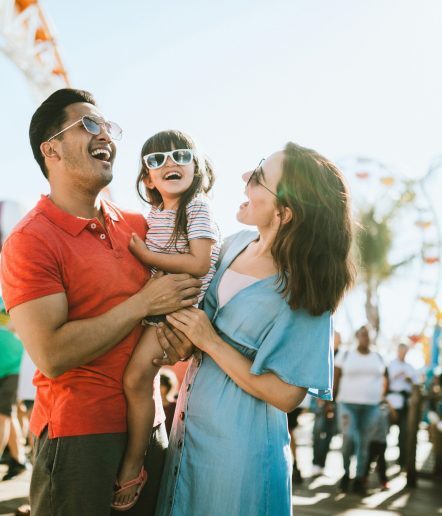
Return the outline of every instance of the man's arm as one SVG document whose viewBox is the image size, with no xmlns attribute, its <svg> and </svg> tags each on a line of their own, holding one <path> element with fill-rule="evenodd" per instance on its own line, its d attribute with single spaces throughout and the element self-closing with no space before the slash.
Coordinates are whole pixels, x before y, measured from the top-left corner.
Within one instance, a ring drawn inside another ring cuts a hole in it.
<svg viewBox="0 0 442 516">
<path fill-rule="evenodd" d="M 155 276 L 136 294 L 100 316 L 76 321 L 67 321 L 68 313 L 67 299 L 64 293 L 50 295 L 18 305 L 10 310 L 11 318 L 24 345 L 32 359 L 42 373 L 51 378 L 58 376 L 71 369 L 88 363 L 105 353 L 127 336 L 132 330 L 145 316 L 166 313 L 195 304 L 201 283 L 187 274 Z"/>
</svg>

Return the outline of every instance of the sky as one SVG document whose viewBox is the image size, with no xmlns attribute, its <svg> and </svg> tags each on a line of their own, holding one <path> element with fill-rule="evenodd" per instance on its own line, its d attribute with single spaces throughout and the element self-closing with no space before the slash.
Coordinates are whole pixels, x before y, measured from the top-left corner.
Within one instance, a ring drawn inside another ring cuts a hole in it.
<svg viewBox="0 0 442 516">
<path fill-rule="evenodd" d="M 220 2 L 170 0 L 166 2 L 109 0 L 105 2 L 47 0 L 40 3 L 50 21 L 73 86 L 92 91 L 103 113 L 123 127 L 111 188 L 114 200 L 123 207 L 140 210 L 144 208 L 134 192 L 141 146 L 148 137 L 162 129 L 177 128 L 189 133 L 214 162 L 217 181 L 213 194 L 214 213 L 225 236 L 241 228 L 234 215 L 244 198 L 241 174 L 290 140 L 317 150 L 338 163 L 349 156 L 367 156 L 385 164 L 394 174 L 414 178 L 423 177 L 432 161 L 442 154 L 441 122 L 442 118 L 442 3 L 438 0 L 251 0 L 227 0 Z M 17 200 L 28 210 L 49 188 L 32 157 L 27 135 L 29 122 L 37 104 L 21 71 L 0 52 L 0 108 L 1 112 L 0 137 L 1 199 Z M 401 333 L 402 324 L 391 306 L 387 311 L 394 324 L 386 324 L 388 335 Z M 435 173 L 429 188 L 434 201 L 442 186 L 441 173 Z M 412 297 L 419 279 L 401 281 L 400 291 Z M 353 327 L 363 322 L 363 314 L 353 316 Z"/>
</svg>

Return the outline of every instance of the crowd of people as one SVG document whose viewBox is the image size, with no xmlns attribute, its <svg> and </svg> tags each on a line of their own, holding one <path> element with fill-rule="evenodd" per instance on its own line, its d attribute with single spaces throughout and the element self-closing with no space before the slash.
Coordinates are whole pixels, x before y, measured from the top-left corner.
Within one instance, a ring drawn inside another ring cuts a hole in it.
<svg viewBox="0 0 442 516">
<path fill-rule="evenodd" d="M 407 462 L 404 443 L 408 395 L 415 376 L 404 360 L 406 349 L 400 346 L 397 359 L 387 367 L 382 356 L 371 347 L 369 329 L 365 325 L 356 332 L 357 346 L 342 351 L 332 317 L 356 276 L 351 254 L 353 227 L 349 192 L 340 169 L 318 152 L 290 142 L 242 175 L 247 200 L 238 209 L 237 220 L 250 228 L 222 239 L 207 197 L 214 180 L 214 168 L 190 136 L 174 129 L 150 135 L 142 146 L 136 187 L 141 199 L 151 208 L 148 216 L 124 210 L 99 195 L 110 182 L 121 128 L 103 116 L 90 92 L 68 88 L 56 91 L 37 108 L 28 129 L 32 151 L 50 190 L 13 230 L 2 247 L 1 269 L 2 295 L 11 323 L 0 344 L 10 362 L 1 371 L 1 446 L 9 442 L 10 460 L 7 479 L 27 468 L 20 434 L 31 412 L 29 444 L 33 448 L 30 499 L 33 516 L 103 516 L 125 511 L 129 515 L 290 515 L 292 511 L 292 474 L 296 482 L 302 478 L 296 459 L 295 435 L 301 404 L 311 397 L 316 418 L 313 433 L 314 474 L 322 472 L 333 435 L 341 431 L 344 472 L 340 486 L 343 491 L 350 489 L 351 457 L 357 455 L 353 491 L 364 492 L 371 460 L 377 459 L 383 487 L 387 481 L 383 459 L 390 417 L 394 414 L 400 427 L 400 461 Z M 37 393 L 25 393 L 16 411 L 20 362 L 23 352 L 20 339 L 26 350 L 23 372 L 35 367 L 33 382 Z M 171 365 L 189 361 L 178 395 Z"/>
<path fill-rule="evenodd" d="M 364 325 L 355 332 L 355 343 L 342 349 L 340 333 L 335 332 L 335 361 L 334 402 L 311 399 L 310 410 L 315 414 L 312 439 L 313 455 L 312 476 L 323 475 L 332 437 L 339 434 L 343 437 L 341 450 L 344 473 L 339 484 L 339 489 L 343 492 L 352 492 L 363 495 L 367 493 L 367 482 L 372 466 L 376 467 L 380 489 L 388 489 L 387 468 L 385 454 L 387 446 L 387 437 L 392 425 L 396 425 L 398 432 L 398 449 L 396 462 L 402 471 L 406 471 L 407 457 L 408 408 L 413 385 L 418 384 L 421 379 L 416 369 L 405 360 L 410 346 L 402 342 L 397 345 L 397 356 L 388 363 L 371 343 L 369 326 Z M 294 482 L 301 480 L 299 470 L 294 466 L 293 476 Z M 351 468 L 351 457 L 356 458 Z M 353 479 L 351 474 L 353 468 L 356 472 Z"/>
</svg>

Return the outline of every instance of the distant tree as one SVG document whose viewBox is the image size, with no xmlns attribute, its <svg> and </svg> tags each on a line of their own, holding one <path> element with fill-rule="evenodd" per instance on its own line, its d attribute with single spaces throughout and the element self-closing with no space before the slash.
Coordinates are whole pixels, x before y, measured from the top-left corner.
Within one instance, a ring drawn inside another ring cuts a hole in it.
<svg viewBox="0 0 442 516">
<path fill-rule="evenodd" d="M 393 223 L 400 214 L 402 208 L 407 204 L 413 201 L 415 197 L 413 190 L 413 182 L 409 181 L 406 188 L 387 213 L 381 215 L 377 214 L 376 205 L 358 209 L 357 216 L 360 227 L 356 237 L 357 251 L 359 258 L 359 282 L 363 284 L 365 291 L 365 309 L 367 320 L 375 332 L 376 338 L 379 333 L 381 325 L 379 306 L 379 288 L 382 283 L 392 278 L 399 268 L 413 260 L 416 255 L 409 256 L 397 263 L 391 263 L 389 259 L 394 243 Z"/>
</svg>

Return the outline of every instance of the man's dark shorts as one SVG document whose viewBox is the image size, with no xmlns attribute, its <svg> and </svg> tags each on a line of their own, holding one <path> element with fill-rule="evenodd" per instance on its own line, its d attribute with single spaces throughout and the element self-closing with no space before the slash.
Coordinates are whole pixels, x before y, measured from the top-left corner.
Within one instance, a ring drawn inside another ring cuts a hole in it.
<svg viewBox="0 0 442 516">
<path fill-rule="evenodd" d="M 0 378 L 0 414 L 10 417 L 12 412 L 12 406 L 16 404 L 17 398 L 18 382 L 19 376 L 16 374 L 10 375 Z"/>
<path fill-rule="evenodd" d="M 32 516 L 115 516 L 123 513 L 111 510 L 110 506 L 112 499 L 113 487 L 126 446 L 127 434 L 121 433 L 78 436 L 49 439 L 46 429 L 36 441 L 34 452 L 34 467 L 31 482 L 30 496 Z M 164 424 L 154 429 L 145 462 L 145 467 L 148 473 L 148 480 L 135 506 L 124 514 L 128 516 L 150 516 L 154 514 L 164 462 L 167 445 L 167 436 Z"/>
</svg>

